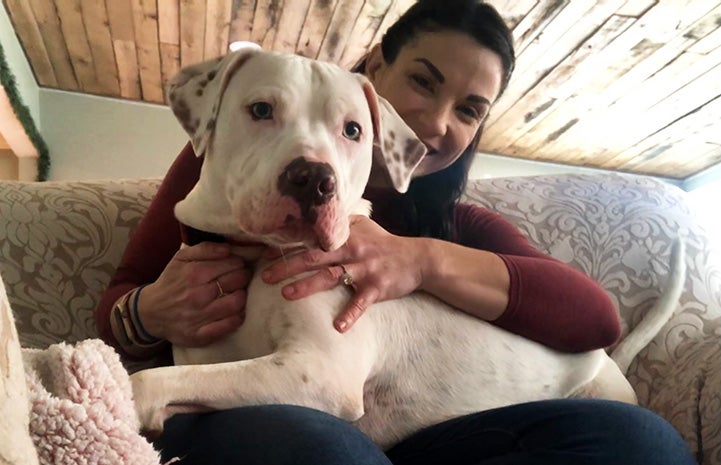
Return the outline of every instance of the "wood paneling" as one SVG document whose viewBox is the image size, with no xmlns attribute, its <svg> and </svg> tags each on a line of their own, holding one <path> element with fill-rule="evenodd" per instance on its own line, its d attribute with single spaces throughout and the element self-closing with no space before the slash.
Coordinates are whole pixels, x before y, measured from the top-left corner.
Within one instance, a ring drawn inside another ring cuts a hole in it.
<svg viewBox="0 0 721 465">
<path fill-rule="evenodd" d="M 40 32 L 57 80 L 59 88 L 72 91 L 80 90 L 78 84 L 63 34 L 60 23 L 59 17 L 54 2 L 47 0 L 27 0 L 31 7 L 34 19 Z"/>
<path fill-rule="evenodd" d="M 133 13 L 130 0 L 109 0 L 105 2 L 108 13 L 109 27 L 117 66 L 120 91 L 119 97 L 136 100 L 142 99 L 137 53 L 136 50 Z"/>
<path fill-rule="evenodd" d="M 180 67 L 185 67 L 203 61 L 204 57 L 204 46 L 206 15 L 206 0 L 180 0 Z"/>
<path fill-rule="evenodd" d="M 81 0 L 81 6 L 84 26 L 87 37 L 87 41 L 90 48 L 96 80 L 97 92 L 104 95 L 117 96 L 120 90 L 118 72 L 111 33 L 108 25 L 109 21 L 107 9 L 104 2 L 95 0 Z"/>
<path fill-rule="evenodd" d="M 294 53 L 296 49 L 310 5 L 311 0 L 293 0 L 293 8 L 283 8 L 274 37 L 272 49 L 287 53 Z"/>
<path fill-rule="evenodd" d="M 721 0 L 492 0 L 513 30 L 517 53 L 517 68 L 508 90 L 492 108 L 480 149 L 505 156 L 666 176 L 683 179 L 721 162 Z M 343 67 L 353 66 L 415 0 L 3 0 L 40 86 L 159 103 L 163 102 L 163 85 L 181 67 L 222 55 L 233 40 L 252 40 L 264 47 L 340 63 Z"/>
<path fill-rule="evenodd" d="M 162 84 L 166 82 L 178 72 L 180 68 L 180 23 L 179 0 L 158 0 L 158 33 L 160 53 L 161 73 Z"/>
<path fill-rule="evenodd" d="M 33 12 L 29 4 L 26 0 L 5 0 L 5 5 L 8 11 L 16 32 L 22 44 L 39 85 L 51 87 L 55 88 L 59 87 L 49 55 L 44 43 L 43 37 Z"/>
<path fill-rule="evenodd" d="M 133 12 L 133 21 L 135 36 L 141 87 L 142 99 L 149 102 L 158 103 L 163 102 L 163 95 L 161 77 L 161 61 L 160 56 L 158 15 L 157 4 L 155 0 L 131 0 Z"/>
</svg>

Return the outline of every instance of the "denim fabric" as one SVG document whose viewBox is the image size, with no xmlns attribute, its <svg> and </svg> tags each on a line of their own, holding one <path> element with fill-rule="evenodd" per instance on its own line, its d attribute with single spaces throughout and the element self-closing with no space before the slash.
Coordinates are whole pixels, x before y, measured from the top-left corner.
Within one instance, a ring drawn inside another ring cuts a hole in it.
<svg viewBox="0 0 721 465">
<path fill-rule="evenodd" d="M 389 450 L 388 455 L 395 465 L 420 465 L 433 464 L 456 465 L 691 465 L 695 463 L 687 446 L 675 429 L 663 419 L 651 411 L 625 403 L 588 399 L 564 399 L 521 404 L 478 413 L 447 421 L 419 432 Z"/>
<path fill-rule="evenodd" d="M 161 451 L 162 459 L 166 461 L 176 456 L 183 458 L 177 465 L 324 465 L 328 464 L 367 465 L 392 465 L 386 456 L 360 431 L 348 423 L 335 417 L 319 411 L 302 407 L 279 405 L 245 407 L 203 414 L 183 414 L 175 416 L 166 421 L 163 434 L 154 445 Z"/>
<path fill-rule="evenodd" d="M 221 412 L 179 415 L 167 421 L 163 437 L 155 445 L 162 449 L 164 461 L 177 455 L 185 458 L 180 465 L 206 464 L 283 465 L 357 465 L 511 465 L 691 465 L 695 463 L 684 441 L 666 421 L 648 410 L 622 403 L 598 400 L 567 399 L 528 403 L 478 413 L 447 421 L 421 431 L 387 451 L 387 456 L 364 435 L 347 423 L 324 413 L 300 407 L 275 405 L 240 408 Z"/>
</svg>

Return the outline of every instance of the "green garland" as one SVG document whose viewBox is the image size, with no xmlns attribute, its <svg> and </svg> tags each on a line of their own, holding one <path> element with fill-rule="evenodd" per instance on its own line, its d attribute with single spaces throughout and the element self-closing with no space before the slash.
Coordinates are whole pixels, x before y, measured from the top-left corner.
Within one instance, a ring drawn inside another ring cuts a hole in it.
<svg viewBox="0 0 721 465">
<path fill-rule="evenodd" d="M 0 83 L 4 88 L 14 112 L 24 128 L 26 133 L 38 152 L 37 169 L 37 181 L 45 181 L 48 177 L 50 165 L 49 153 L 48 148 L 36 126 L 29 110 L 23 103 L 21 98 L 17 90 L 15 78 L 9 68 L 5 59 L 4 50 L 0 43 Z"/>
</svg>

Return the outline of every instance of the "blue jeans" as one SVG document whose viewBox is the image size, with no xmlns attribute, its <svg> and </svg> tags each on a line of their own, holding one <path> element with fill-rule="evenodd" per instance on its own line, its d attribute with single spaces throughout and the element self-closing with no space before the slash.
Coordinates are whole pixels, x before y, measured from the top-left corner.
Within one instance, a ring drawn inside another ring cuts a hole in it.
<svg viewBox="0 0 721 465">
<path fill-rule="evenodd" d="M 363 434 L 346 422 L 321 412 L 301 407 L 279 405 L 248 407 L 213 413 L 179 415 L 167 421 L 163 435 L 156 445 L 161 450 L 164 461 L 176 456 L 185 457 L 179 464 L 308 465 L 427 465 L 674 465 L 691 465 L 695 462 L 682 438 L 666 421 L 648 410 L 621 403 L 597 400 L 568 399 L 528 403 L 478 413 L 451 420 L 422 430 L 384 453 Z"/>
</svg>

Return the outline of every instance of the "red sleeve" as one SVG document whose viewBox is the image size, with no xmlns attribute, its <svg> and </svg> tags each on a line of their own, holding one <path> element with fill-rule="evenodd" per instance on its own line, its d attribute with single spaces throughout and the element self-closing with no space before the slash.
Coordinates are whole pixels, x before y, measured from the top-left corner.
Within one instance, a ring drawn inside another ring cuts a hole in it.
<svg viewBox="0 0 721 465">
<path fill-rule="evenodd" d="M 110 313 L 115 302 L 123 295 L 137 286 L 155 281 L 180 247 L 180 229 L 174 214 L 174 205 L 188 194 L 198 180 L 202 159 L 195 156 L 192 147 L 188 142 L 168 171 L 146 213 L 137 226 L 125 250 L 120 263 L 96 310 L 96 323 L 99 336 L 106 342 L 119 349 L 110 327 Z"/>
<path fill-rule="evenodd" d="M 607 347 L 616 342 L 620 336 L 620 324 L 618 314 L 609 296 L 599 284 L 582 272 L 537 250 L 517 228 L 498 214 L 474 205 L 459 204 L 455 212 L 455 229 L 458 242 L 462 245 L 495 253 L 506 263 L 510 276 L 509 303 L 503 315 L 494 322 L 498 326 L 556 349 L 571 352 L 577 352 Z"/>
</svg>

